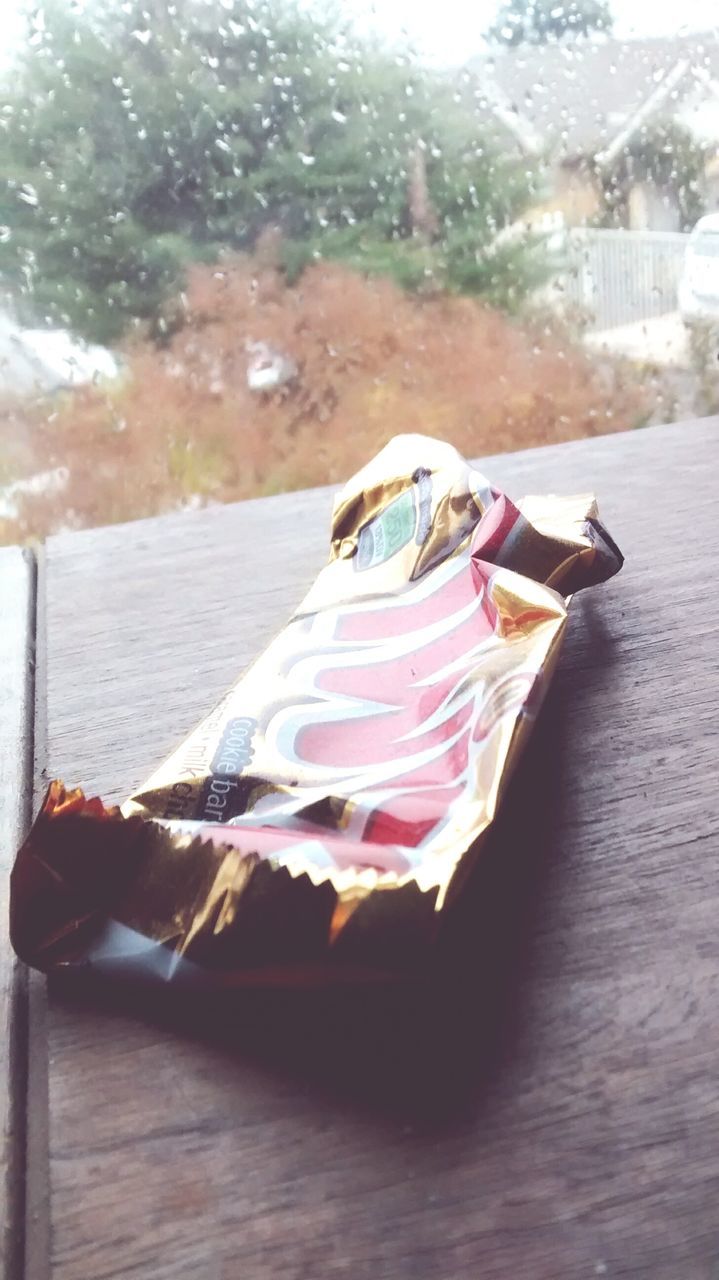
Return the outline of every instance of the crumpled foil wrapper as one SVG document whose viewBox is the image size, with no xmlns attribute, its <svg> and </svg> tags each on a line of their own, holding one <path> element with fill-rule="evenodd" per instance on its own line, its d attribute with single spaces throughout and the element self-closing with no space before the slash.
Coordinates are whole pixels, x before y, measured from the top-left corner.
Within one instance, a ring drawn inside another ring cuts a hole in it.
<svg viewBox="0 0 719 1280">
<path fill-rule="evenodd" d="M 599 522 L 593 497 L 530 497 L 514 505 L 449 445 L 416 434 L 396 437 L 344 487 L 334 503 L 329 560 L 287 626 L 196 729 L 121 808 L 111 808 L 53 781 L 12 873 L 11 932 L 15 949 L 26 962 L 46 972 L 70 967 L 212 987 L 383 978 L 397 974 L 435 934 L 439 918 L 460 891 L 487 835 L 557 664 L 571 594 L 615 575 L 623 556 Z"/>
</svg>

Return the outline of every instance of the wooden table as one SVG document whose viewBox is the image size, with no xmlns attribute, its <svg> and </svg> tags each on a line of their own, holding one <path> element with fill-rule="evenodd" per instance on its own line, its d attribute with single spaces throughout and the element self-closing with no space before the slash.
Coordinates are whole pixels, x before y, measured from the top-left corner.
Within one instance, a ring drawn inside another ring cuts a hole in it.
<svg viewBox="0 0 719 1280">
<path fill-rule="evenodd" d="M 28 1280 L 431 1280 L 572 1280 L 601 1276 L 656 1280 L 717 1280 L 719 1273 L 719 837 L 717 831 L 719 608 L 716 585 L 718 422 L 709 419 L 491 459 L 484 468 L 509 493 L 596 489 L 607 524 L 628 557 L 620 577 L 576 600 L 561 668 L 532 749 L 506 805 L 498 842 L 458 918 L 456 937 L 434 981 L 411 991 L 332 995 L 246 995 L 225 1013 L 137 1007 L 107 991 L 74 993 L 31 982 L 26 1259 Z M 36 770 L 117 799 L 127 794 L 207 708 L 287 616 L 325 557 L 330 492 L 321 490 L 50 539 L 40 568 Z M 25 724 L 27 634 L 11 650 L 18 690 L 1 748 L 9 760 Z M 25 815 L 23 792 L 11 787 L 3 857 Z M 0 956 L 0 1002 L 7 1022 L 10 970 Z M 21 579 L 16 614 L 26 619 L 28 580 L 12 552 Z"/>
</svg>

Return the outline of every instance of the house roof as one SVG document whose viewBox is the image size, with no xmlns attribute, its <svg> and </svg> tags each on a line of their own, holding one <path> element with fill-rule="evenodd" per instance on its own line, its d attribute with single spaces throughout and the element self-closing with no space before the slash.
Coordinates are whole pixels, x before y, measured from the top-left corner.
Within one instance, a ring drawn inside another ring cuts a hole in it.
<svg viewBox="0 0 719 1280">
<path fill-rule="evenodd" d="M 696 98 L 697 91 L 719 101 L 719 40 L 713 32 L 707 35 L 622 41 L 606 38 L 566 41 L 541 45 L 524 45 L 479 56 L 468 64 L 491 108 L 501 101 L 505 125 L 512 124 L 506 113 L 513 113 L 513 133 L 520 145 L 528 138 L 527 151 L 538 150 L 530 141 L 540 136 L 546 147 L 565 160 L 603 153 L 635 119 L 672 105 L 674 112 L 683 101 Z"/>
</svg>

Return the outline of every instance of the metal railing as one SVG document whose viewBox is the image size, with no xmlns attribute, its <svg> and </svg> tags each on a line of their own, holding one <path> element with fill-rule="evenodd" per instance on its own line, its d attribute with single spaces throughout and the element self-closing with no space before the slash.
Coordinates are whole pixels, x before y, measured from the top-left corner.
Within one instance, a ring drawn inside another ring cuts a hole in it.
<svg viewBox="0 0 719 1280">
<path fill-rule="evenodd" d="M 566 232 L 563 270 L 552 291 L 564 305 L 579 307 L 587 314 L 590 329 L 601 330 L 650 319 L 677 310 L 677 285 L 682 272 L 688 235 L 673 232 L 587 229 L 572 229 Z"/>
</svg>

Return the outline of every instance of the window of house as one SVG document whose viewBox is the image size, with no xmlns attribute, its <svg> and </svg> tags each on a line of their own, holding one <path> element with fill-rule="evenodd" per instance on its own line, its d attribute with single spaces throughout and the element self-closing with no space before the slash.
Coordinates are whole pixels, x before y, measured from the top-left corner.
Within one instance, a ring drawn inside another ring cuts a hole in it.
<svg viewBox="0 0 719 1280">
<path fill-rule="evenodd" d="M 716 330 L 719 318 L 719 49 L 713 3 L 685 0 L 682 27 L 649 0 L 463 0 L 390 0 L 383 6 L 350 0 L 330 10 L 319 0 L 7 0 L 0 76 L 0 542 L 34 541 L 50 533 L 343 480 L 396 432 L 412 430 L 448 439 L 472 457 L 709 413 L 719 406 Z"/>
</svg>

